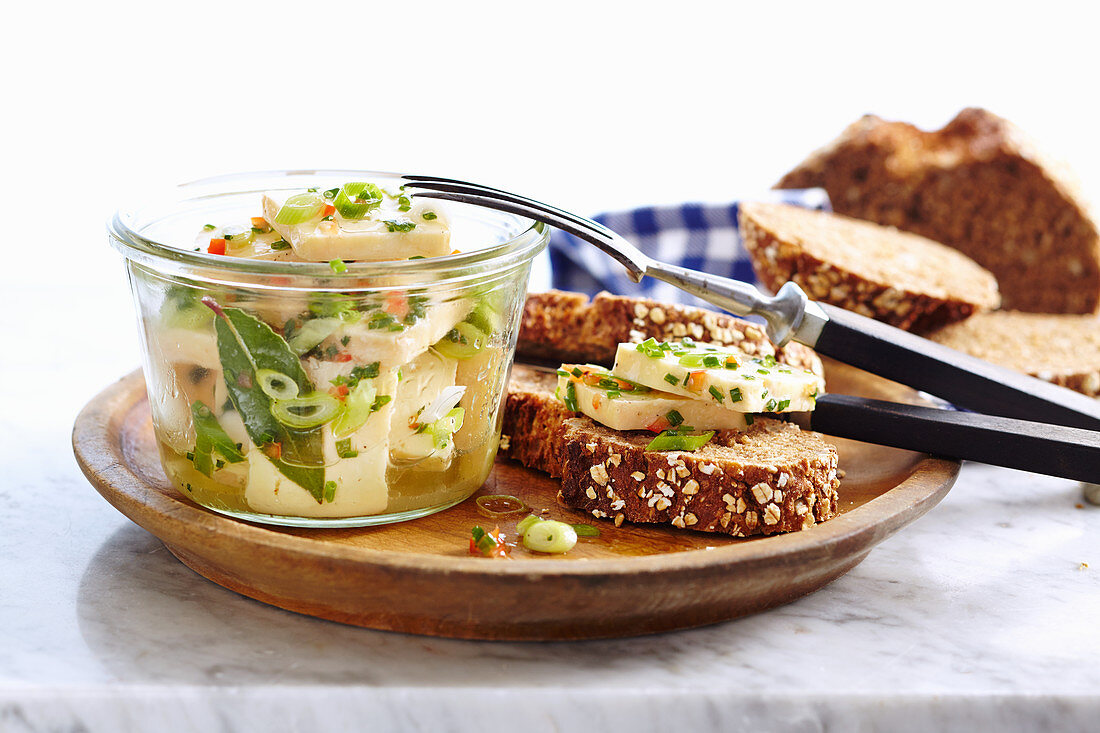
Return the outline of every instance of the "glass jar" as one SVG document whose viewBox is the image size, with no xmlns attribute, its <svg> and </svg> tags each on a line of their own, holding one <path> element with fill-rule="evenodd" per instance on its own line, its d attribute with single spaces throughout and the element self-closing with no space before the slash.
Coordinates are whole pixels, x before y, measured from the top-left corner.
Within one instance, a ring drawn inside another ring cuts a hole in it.
<svg viewBox="0 0 1100 733">
<path fill-rule="evenodd" d="M 251 521 L 292 526 L 351 527 L 402 521 L 440 511 L 469 497 L 488 477 L 499 444 L 504 388 L 510 368 L 532 260 L 547 245 L 548 228 L 521 217 L 457 203 L 445 205 L 455 254 L 424 259 L 347 264 L 341 273 L 324 263 L 253 260 L 208 253 L 194 242 L 206 226 L 236 224 L 257 215 L 264 191 L 329 189 L 350 181 L 370 181 L 395 190 L 402 182 L 396 175 L 362 171 L 288 171 L 227 176 L 190 183 L 140 208 L 121 210 L 108 225 L 111 242 L 124 256 L 137 311 L 152 421 L 165 473 L 183 495 L 214 511 Z"/>
</svg>

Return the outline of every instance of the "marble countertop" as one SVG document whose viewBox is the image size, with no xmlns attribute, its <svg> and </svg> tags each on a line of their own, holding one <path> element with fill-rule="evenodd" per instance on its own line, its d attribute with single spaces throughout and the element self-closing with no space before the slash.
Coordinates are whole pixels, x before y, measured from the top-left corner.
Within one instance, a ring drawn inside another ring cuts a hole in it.
<svg viewBox="0 0 1100 733">
<path fill-rule="evenodd" d="M 83 403 L 138 362 L 131 311 L 117 261 L 99 266 L 116 286 L 95 294 L 95 316 L 70 336 L 78 362 L 53 353 L 47 332 L 27 318 L 8 324 L 7 342 L 27 345 L 0 360 L 7 408 L 0 422 L 0 730 L 38 731 L 350 729 L 357 728 L 458 731 L 521 725 L 525 731 L 677 729 L 719 731 L 751 726 L 771 730 L 1094 730 L 1100 715 L 1100 507 L 1084 504 L 1078 483 L 970 464 L 940 506 L 872 551 L 861 566 L 815 594 L 766 613 L 706 628 L 636 639 L 557 644 L 487 643 L 416 637 L 341 626 L 268 607 L 212 584 L 181 565 L 154 538 L 122 517 L 91 488 L 75 464 L 69 444 L 72 420 Z M 7 274 L 0 281 L 13 304 L 38 297 L 35 287 Z"/>
</svg>

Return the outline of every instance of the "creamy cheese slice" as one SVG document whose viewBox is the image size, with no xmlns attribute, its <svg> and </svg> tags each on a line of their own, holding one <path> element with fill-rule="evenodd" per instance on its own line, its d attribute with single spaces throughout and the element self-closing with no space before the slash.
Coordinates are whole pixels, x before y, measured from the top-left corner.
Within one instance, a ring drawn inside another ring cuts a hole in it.
<svg viewBox="0 0 1100 733">
<path fill-rule="evenodd" d="M 699 430 L 722 429 L 744 429 L 746 425 L 745 413 L 732 411 L 706 401 L 657 390 L 640 391 L 636 389 L 624 391 L 608 385 L 615 382 L 615 376 L 600 367 L 589 365 L 579 367 L 564 365 L 560 371 L 556 394 L 590 418 L 614 430 L 664 429 L 681 425 L 690 426 Z M 582 372 L 580 377 L 575 375 L 574 370 Z"/>
<path fill-rule="evenodd" d="M 418 317 L 410 326 L 391 318 L 377 319 L 376 315 L 387 316 L 383 311 L 365 315 L 357 322 L 342 325 L 323 342 L 322 346 L 334 345 L 350 353 L 355 362 L 368 363 L 380 361 L 383 369 L 396 368 L 411 361 L 439 341 L 468 314 L 472 306 L 468 299 L 462 298 L 440 302 L 430 302 L 425 305 L 423 316 Z"/>
<path fill-rule="evenodd" d="M 816 396 L 824 390 L 823 381 L 813 373 L 778 363 L 772 357 L 763 359 L 749 356 L 735 350 L 690 341 L 660 343 L 652 339 L 642 344 L 619 344 L 613 372 L 621 377 L 653 388 L 702 401 L 732 411 L 753 413 L 768 412 L 808 411 L 814 409 Z"/>
<path fill-rule="evenodd" d="M 276 223 L 277 214 L 289 197 L 301 192 L 266 192 L 262 198 L 264 218 L 291 246 L 295 254 L 303 260 L 325 262 L 335 259 L 366 261 L 406 260 L 412 257 L 435 257 L 451 254 L 449 226 L 433 205 L 418 203 L 406 212 L 399 211 L 394 200 L 386 195 L 380 207 L 371 211 L 367 218 L 356 220 L 345 219 L 337 211 L 328 222 L 320 215 L 300 224 L 290 225 Z M 413 226 L 408 232 L 396 229 L 394 225 Z M 436 218 L 424 219 L 425 211 L 430 211 Z"/>
<path fill-rule="evenodd" d="M 401 369 L 401 378 L 394 403 L 394 415 L 390 435 L 390 456 L 396 462 L 419 461 L 430 457 L 443 468 L 449 463 L 454 447 L 454 441 L 450 440 L 444 448 L 436 447 L 433 436 L 424 432 L 417 432 L 417 420 L 422 411 L 434 402 L 446 387 L 454 386 L 457 366 L 455 359 L 447 358 L 433 351 L 427 351 Z"/>
</svg>

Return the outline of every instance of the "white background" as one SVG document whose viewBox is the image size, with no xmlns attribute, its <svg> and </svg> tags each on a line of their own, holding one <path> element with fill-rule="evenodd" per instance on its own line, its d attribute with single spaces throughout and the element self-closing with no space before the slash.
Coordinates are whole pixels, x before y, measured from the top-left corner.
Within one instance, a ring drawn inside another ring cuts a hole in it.
<svg viewBox="0 0 1100 733">
<path fill-rule="evenodd" d="M 26 2 L 6 10 L 0 54 L 4 126 L 0 190 L 6 232 L 0 290 L 7 319 L 3 360 L 8 368 L 49 362 L 71 369 L 74 349 L 87 376 L 101 383 L 137 365 L 137 346 L 121 263 L 106 241 L 103 224 L 115 207 L 144 190 L 226 172 L 291 167 L 342 167 L 437 173 L 492 183 L 586 213 L 646 203 L 725 199 L 766 186 L 865 111 L 937 128 L 966 105 L 983 105 L 1017 122 L 1054 155 L 1069 159 L 1090 190 L 1100 190 L 1100 147 L 1096 146 L 1097 17 L 1082 4 L 930 3 L 574 3 L 360 2 L 356 3 L 106 2 Z M 65 349 L 36 316 L 40 302 L 81 315 Z M 59 418 L 80 403 L 68 398 Z"/>
</svg>

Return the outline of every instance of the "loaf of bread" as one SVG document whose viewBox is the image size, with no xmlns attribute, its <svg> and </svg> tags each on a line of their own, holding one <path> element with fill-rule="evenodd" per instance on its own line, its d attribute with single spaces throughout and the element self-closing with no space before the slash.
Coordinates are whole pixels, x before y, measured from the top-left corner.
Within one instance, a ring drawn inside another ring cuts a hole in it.
<svg viewBox="0 0 1100 733">
<path fill-rule="evenodd" d="M 1044 314 L 998 311 L 980 315 L 929 334 L 929 338 L 950 347 L 983 359 L 1077 391 L 1091 397 L 1100 396 L 1100 318 L 1088 315 Z"/>
<path fill-rule="evenodd" d="M 1007 121 L 983 109 L 967 108 L 941 130 L 925 132 L 909 124 L 867 116 L 848 127 L 834 142 L 819 150 L 782 178 L 777 188 L 825 187 L 837 213 L 907 230 L 957 249 L 993 273 L 998 281 L 1004 308 L 1029 312 L 1092 313 L 1100 306 L 1100 238 L 1097 226 L 1070 175 L 1038 153 L 1034 145 Z"/>
<path fill-rule="evenodd" d="M 837 451 L 818 434 L 801 430 L 794 424 L 759 417 L 747 431 L 721 431 L 708 443 L 696 451 L 645 451 L 653 435 L 645 431 L 616 432 L 583 417 L 566 420 L 560 429 L 563 451 L 561 501 L 569 506 L 615 522 L 668 523 L 674 526 L 741 537 L 799 530 L 835 516 L 838 508 Z"/>
<path fill-rule="evenodd" d="M 530 294 L 526 302 L 516 351 L 520 357 L 563 362 L 570 361 L 611 365 L 618 343 L 639 343 L 651 337 L 661 341 L 681 340 L 686 337 L 696 340 L 734 347 L 752 356 L 773 356 L 780 362 L 821 375 L 823 371 L 820 359 L 812 349 L 792 342 L 777 350 L 767 337 L 762 326 L 730 315 L 695 307 L 660 303 L 651 299 L 598 294 L 590 303 L 584 294 L 557 291 Z"/>
<path fill-rule="evenodd" d="M 739 219 L 741 237 L 759 280 L 775 292 L 789 279 L 803 288 L 812 299 L 829 303 L 910 331 L 924 332 L 996 307 L 1000 301 L 995 277 L 960 252 L 917 235 L 831 213 L 772 203 L 743 203 Z"/>
</svg>

